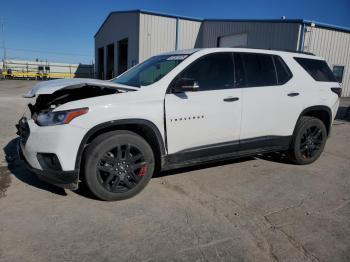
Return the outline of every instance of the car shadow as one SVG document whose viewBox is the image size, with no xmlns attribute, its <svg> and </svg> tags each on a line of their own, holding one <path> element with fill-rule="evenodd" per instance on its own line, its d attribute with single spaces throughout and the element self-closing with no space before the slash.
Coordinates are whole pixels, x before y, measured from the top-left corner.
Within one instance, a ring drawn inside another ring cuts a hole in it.
<svg viewBox="0 0 350 262">
<path fill-rule="evenodd" d="M 29 185 L 58 195 L 64 196 L 68 195 L 67 194 L 64 189 L 58 187 L 39 180 L 36 175 L 30 172 L 26 167 L 24 163 L 20 158 L 18 154 L 17 149 L 18 138 L 13 139 L 3 148 L 8 166 L 7 167 L 12 174 L 21 181 Z"/>
<path fill-rule="evenodd" d="M 71 191 L 73 192 L 80 196 L 93 200 L 100 201 L 104 201 L 99 199 L 94 195 L 92 193 L 88 188 L 84 181 L 83 181 L 79 183 L 79 186 L 77 190 Z"/>
<path fill-rule="evenodd" d="M 253 157 L 246 157 L 244 158 L 240 158 L 228 160 L 222 160 L 206 164 L 200 164 L 188 167 L 180 168 L 162 172 L 156 171 L 152 178 L 152 179 L 157 178 L 175 175 L 203 169 L 220 166 L 249 161 L 256 159 Z M 79 185 L 79 186 L 78 190 L 74 191 L 76 193 L 84 197 L 95 200 L 99 200 L 99 199 L 95 197 L 87 187 L 83 180 Z"/>
<path fill-rule="evenodd" d="M 199 164 L 187 167 L 179 168 L 161 172 L 156 173 L 153 177 L 154 178 L 170 176 L 183 173 L 204 169 L 221 166 L 244 162 L 249 161 L 256 159 L 255 157 L 243 157 L 241 158 L 237 158 L 226 160 L 219 160 L 214 162 L 202 164 Z"/>
<path fill-rule="evenodd" d="M 45 182 L 37 178 L 37 176 L 27 169 L 24 163 L 20 158 L 18 154 L 17 149 L 18 138 L 13 139 L 3 148 L 8 166 L 9 171 L 17 178 L 24 183 L 37 188 L 43 190 L 62 196 L 67 196 L 65 189 L 56 186 Z M 187 167 L 180 168 L 167 171 L 160 172 L 156 172 L 153 178 L 157 178 L 170 176 L 204 169 L 215 167 L 240 163 L 253 160 L 258 159 L 281 163 L 290 164 L 286 156 L 282 153 L 271 153 L 269 154 L 259 155 L 251 157 L 245 157 L 226 160 L 221 160 L 209 163 L 203 164 L 199 164 Z M 79 189 L 74 191 L 73 192 L 81 196 L 94 200 L 98 200 L 90 191 L 87 187 L 84 182 L 79 184 Z"/>
<path fill-rule="evenodd" d="M 259 159 L 272 162 L 285 164 L 294 165 L 289 159 L 285 152 L 274 152 L 270 153 L 262 154 L 255 156 L 258 160 Z"/>
<path fill-rule="evenodd" d="M 18 138 L 13 139 L 3 148 L 8 166 L 9 171 L 18 179 L 24 183 L 37 188 L 43 190 L 62 196 L 66 196 L 67 194 L 64 189 L 40 180 L 37 176 L 27 169 L 24 163 L 20 158 L 18 154 L 17 149 Z M 182 168 L 162 172 L 158 172 L 152 177 L 154 178 L 170 176 L 187 172 L 209 168 L 214 167 L 231 164 L 254 160 L 254 157 L 246 157 L 244 158 L 240 158 L 228 160 L 218 161 L 206 164 L 200 164 L 193 166 Z M 74 191 L 77 194 L 84 197 L 95 200 L 98 200 L 88 189 L 83 182 L 79 184 L 79 189 Z"/>
<path fill-rule="evenodd" d="M 350 122 L 350 106 L 339 106 L 335 119 L 337 120 L 346 121 Z"/>
</svg>

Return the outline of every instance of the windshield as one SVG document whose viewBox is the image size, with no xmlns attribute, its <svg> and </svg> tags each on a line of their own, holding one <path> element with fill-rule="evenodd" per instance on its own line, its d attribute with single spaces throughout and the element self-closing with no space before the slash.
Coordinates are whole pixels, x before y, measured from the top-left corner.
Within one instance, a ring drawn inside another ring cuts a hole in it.
<svg viewBox="0 0 350 262">
<path fill-rule="evenodd" d="M 136 66 L 120 76 L 112 80 L 112 82 L 136 87 L 147 86 L 152 84 L 158 81 L 162 78 L 185 59 L 190 55 L 161 55 L 152 57 L 144 62 Z"/>
</svg>

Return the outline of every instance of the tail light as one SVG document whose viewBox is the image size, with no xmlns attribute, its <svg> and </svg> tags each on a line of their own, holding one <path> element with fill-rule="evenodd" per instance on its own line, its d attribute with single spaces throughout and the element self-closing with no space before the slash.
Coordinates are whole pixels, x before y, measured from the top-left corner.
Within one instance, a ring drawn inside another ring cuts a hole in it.
<svg viewBox="0 0 350 262">
<path fill-rule="evenodd" d="M 331 88 L 331 91 L 337 94 L 339 98 L 340 96 L 341 98 L 342 88 L 338 87 L 337 87 L 333 87 L 335 88 Z"/>
</svg>

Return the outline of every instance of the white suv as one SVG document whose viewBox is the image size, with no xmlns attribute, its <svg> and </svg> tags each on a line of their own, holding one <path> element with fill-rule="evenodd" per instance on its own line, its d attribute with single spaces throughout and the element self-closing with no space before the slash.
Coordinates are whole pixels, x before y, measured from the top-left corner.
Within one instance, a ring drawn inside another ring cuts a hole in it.
<svg viewBox="0 0 350 262">
<path fill-rule="evenodd" d="M 19 120 L 18 128 L 20 153 L 30 169 L 42 179 L 59 186 L 76 190 L 80 180 L 84 180 L 94 195 L 103 200 L 118 200 L 132 197 L 144 188 L 154 173 L 170 169 L 231 158 L 277 151 L 285 152 L 295 164 L 307 164 L 316 160 L 322 152 L 338 107 L 341 90 L 326 62 L 322 59 L 313 55 L 278 51 L 238 48 L 215 48 L 184 50 L 155 56 L 129 70 L 111 81 L 87 79 L 72 79 L 47 81 L 36 84 L 25 97 L 36 97 L 35 105 L 28 105 L 32 116 Z"/>
</svg>

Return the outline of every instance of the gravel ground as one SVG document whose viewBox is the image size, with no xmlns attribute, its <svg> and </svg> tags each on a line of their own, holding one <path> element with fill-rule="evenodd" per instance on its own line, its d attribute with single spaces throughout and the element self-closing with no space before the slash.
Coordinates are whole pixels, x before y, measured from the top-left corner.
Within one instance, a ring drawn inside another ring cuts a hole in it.
<svg viewBox="0 0 350 262">
<path fill-rule="evenodd" d="M 40 181 L 27 170 L 16 156 L 14 146 L 15 132 L 14 125 L 21 115 L 26 101 L 21 97 L 34 83 L 30 81 L 0 81 L 0 143 L 3 149 L 0 153 L 0 261 L 189 261 L 350 261 L 350 118 L 346 116 L 346 108 L 350 103 L 350 99 L 344 99 L 324 153 L 317 162 L 306 166 L 298 166 L 285 163 L 273 155 L 229 161 L 164 173 L 153 179 L 142 193 L 131 199 L 119 202 L 104 202 L 93 199 L 86 191 L 74 192 L 57 188 Z"/>
</svg>

